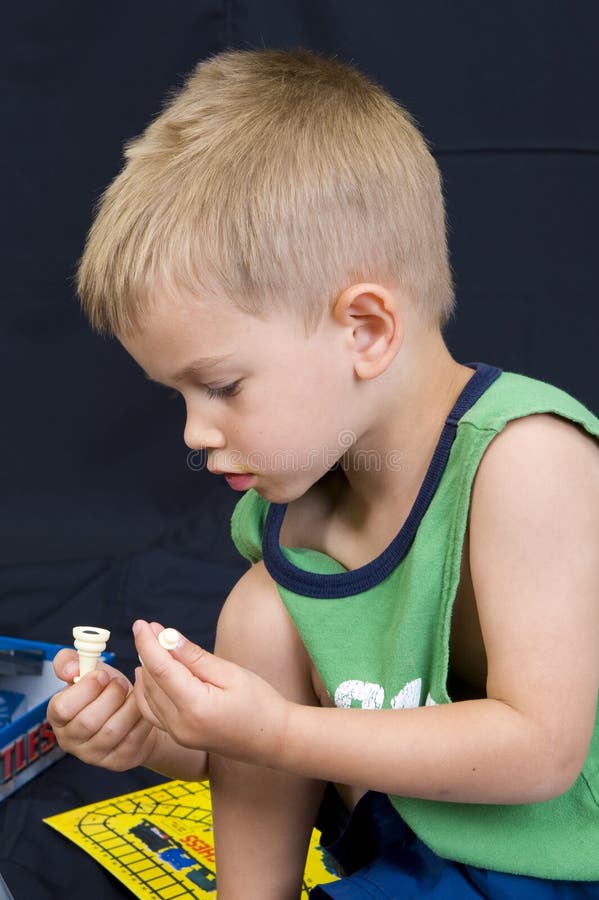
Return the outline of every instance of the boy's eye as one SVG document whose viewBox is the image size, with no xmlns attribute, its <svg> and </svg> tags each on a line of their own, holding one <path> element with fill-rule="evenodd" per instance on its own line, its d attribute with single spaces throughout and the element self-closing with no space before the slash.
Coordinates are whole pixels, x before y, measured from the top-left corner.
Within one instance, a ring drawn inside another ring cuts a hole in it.
<svg viewBox="0 0 599 900">
<path fill-rule="evenodd" d="M 219 399 L 230 398 L 234 396 L 239 392 L 239 387 L 242 379 L 240 379 L 229 384 L 219 387 L 213 387 L 206 385 L 205 387 L 207 395 L 209 399 Z"/>
</svg>

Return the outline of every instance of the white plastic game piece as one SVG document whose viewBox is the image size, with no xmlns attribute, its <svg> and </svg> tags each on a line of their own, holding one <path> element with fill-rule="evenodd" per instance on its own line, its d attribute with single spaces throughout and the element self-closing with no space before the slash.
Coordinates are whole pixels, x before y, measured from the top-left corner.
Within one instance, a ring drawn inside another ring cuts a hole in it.
<svg viewBox="0 0 599 900">
<path fill-rule="evenodd" d="M 97 660 L 106 647 L 106 643 L 110 637 L 110 631 L 106 629 L 93 626 L 77 626 L 73 628 L 74 645 L 79 655 L 80 674 L 73 679 L 75 683 L 79 681 L 81 677 L 95 669 Z"/>
<path fill-rule="evenodd" d="M 173 650 L 179 641 L 179 634 L 177 630 L 169 627 L 160 632 L 158 636 L 158 640 L 162 647 L 168 650 Z"/>
</svg>

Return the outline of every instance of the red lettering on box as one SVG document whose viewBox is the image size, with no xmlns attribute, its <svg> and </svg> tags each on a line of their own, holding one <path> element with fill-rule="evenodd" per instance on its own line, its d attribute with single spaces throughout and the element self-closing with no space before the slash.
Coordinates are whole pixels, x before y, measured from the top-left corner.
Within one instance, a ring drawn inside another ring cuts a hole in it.
<svg viewBox="0 0 599 900">
<path fill-rule="evenodd" d="M 27 755 L 29 763 L 38 758 L 40 754 L 39 744 L 40 738 L 40 725 L 37 725 L 28 732 L 28 738 Z"/>
<path fill-rule="evenodd" d="M 45 720 L 41 723 L 40 730 L 40 753 L 45 754 L 57 744 L 56 737 L 49 722 Z"/>
<path fill-rule="evenodd" d="M 15 742 L 15 773 L 23 770 L 27 764 L 25 735 L 20 735 Z"/>
<path fill-rule="evenodd" d="M 0 763 L 2 767 L 2 775 L 0 782 L 4 783 L 12 778 L 13 770 L 13 759 L 14 743 L 13 743 L 3 748 L 0 752 Z"/>
</svg>

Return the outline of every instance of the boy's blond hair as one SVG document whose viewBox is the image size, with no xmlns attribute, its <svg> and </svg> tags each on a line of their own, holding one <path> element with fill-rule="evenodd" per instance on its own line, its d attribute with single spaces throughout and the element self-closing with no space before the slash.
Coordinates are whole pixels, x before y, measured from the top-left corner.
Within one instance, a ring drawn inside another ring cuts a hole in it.
<svg viewBox="0 0 599 900">
<path fill-rule="evenodd" d="M 78 271 L 78 289 L 86 313 L 97 330 L 123 334 L 140 325 L 151 291 L 182 289 L 227 298 L 245 311 L 261 316 L 280 308 L 292 308 L 311 330 L 341 290 L 356 281 L 379 281 L 408 291 L 424 323 L 442 327 L 449 321 L 454 302 L 446 239 L 444 210 L 439 170 L 411 116 L 381 88 L 347 64 L 302 50 L 292 51 L 229 51 L 201 63 L 155 121 L 125 148 L 126 165 L 103 196 Z"/>
</svg>

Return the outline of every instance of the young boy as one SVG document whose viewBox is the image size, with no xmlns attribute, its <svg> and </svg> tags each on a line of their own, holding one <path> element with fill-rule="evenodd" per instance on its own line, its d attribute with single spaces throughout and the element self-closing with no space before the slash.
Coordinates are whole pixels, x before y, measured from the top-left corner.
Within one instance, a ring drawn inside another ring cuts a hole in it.
<svg viewBox="0 0 599 900">
<path fill-rule="evenodd" d="M 599 677 L 599 487 L 598 420 L 578 402 L 554 387 L 480 363 L 459 364 L 448 353 L 441 332 L 454 309 L 439 172 L 411 118 L 384 91 L 348 66 L 304 52 L 228 52 L 203 63 L 146 132 L 128 147 L 126 165 L 104 196 L 80 266 L 79 290 L 93 326 L 115 335 L 150 377 L 180 392 L 186 401 L 186 445 L 206 452 L 208 468 L 244 494 L 233 516 L 233 537 L 253 565 L 224 603 L 214 656 L 181 637 L 172 654 L 158 644 L 159 623 L 136 622 L 133 631 L 143 665 L 133 687 L 115 670 L 105 666 L 55 696 L 48 712 L 61 746 L 87 762 L 119 770 L 142 764 L 171 777 L 197 779 L 209 774 L 213 795 L 220 900 L 298 898 L 309 833 L 317 816 L 350 877 L 312 892 L 315 897 L 599 897 L 599 731 L 596 718 Z M 63 651 L 56 659 L 57 674 L 69 683 L 78 672 L 73 651 Z"/>
</svg>

